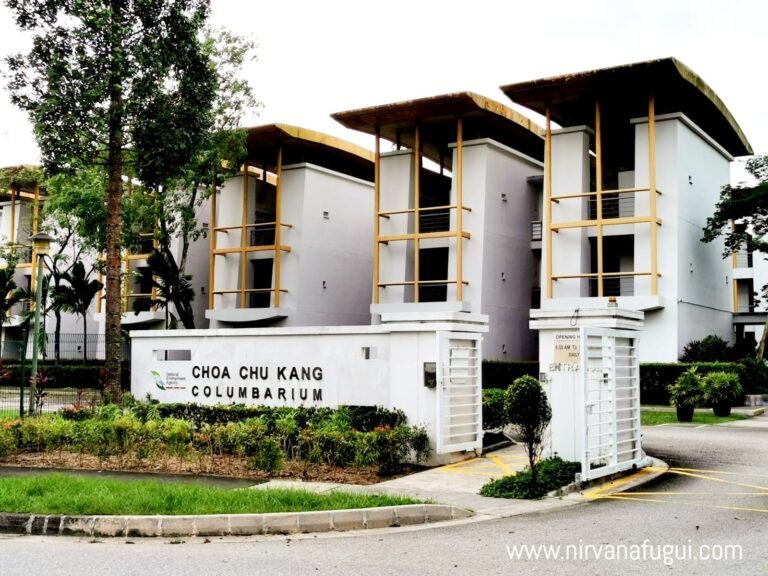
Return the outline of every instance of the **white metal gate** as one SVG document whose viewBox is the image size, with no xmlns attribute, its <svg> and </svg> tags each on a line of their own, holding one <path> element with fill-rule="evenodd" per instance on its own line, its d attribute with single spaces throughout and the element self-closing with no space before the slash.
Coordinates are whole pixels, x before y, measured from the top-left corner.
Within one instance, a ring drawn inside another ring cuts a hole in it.
<svg viewBox="0 0 768 576">
<path fill-rule="evenodd" d="M 580 328 L 581 344 L 581 369 L 583 390 L 584 422 L 584 448 L 582 456 L 582 480 L 588 480 L 642 465 L 645 456 L 641 446 L 639 363 L 637 332 L 596 328 Z"/>
<path fill-rule="evenodd" d="M 458 451 L 480 449 L 482 445 L 482 390 L 480 338 L 467 334 L 457 338 L 456 334 L 438 333 L 439 367 L 437 371 L 437 394 L 438 426 L 436 448 L 436 453 L 440 454 Z"/>
</svg>

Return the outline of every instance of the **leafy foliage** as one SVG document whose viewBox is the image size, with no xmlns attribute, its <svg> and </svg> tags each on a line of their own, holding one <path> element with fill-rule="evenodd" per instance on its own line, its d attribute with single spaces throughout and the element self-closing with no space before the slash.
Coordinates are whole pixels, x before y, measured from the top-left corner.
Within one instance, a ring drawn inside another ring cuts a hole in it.
<svg viewBox="0 0 768 576">
<path fill-rule="evenodd" d="M 689 407 L 695 407 L 701 402 L 703 390 L 702 389 L 701 379 L 698 374 L 696 366 L 694 366 L 679 376 L 673 385 L 669 386 L 670 398 L 670 404 L 674 406 Z"/>
<path fill-rule="evenodd" d="M 85 2 L 65 0 L 5 0 L 20 30 L 31 33 L 32 46 L 28 53 L 7 57 L 11 101 L 30 115 L 46 169 L 50 174 L 72 173 L 83 167 L 104 166 L 107 195 L 105 236 L 106 256 L 106 370 L 110 395 L 119 395 L 120 356 L 120 266 L 123 182 L 125 174 L 136 177 L 151 190 L 176 177 L 181 169 L 197 154 L 213 121 L 211 112 L 215 96 L 216 76 L 209 54 L 203 48 L 198 36 L 209 14 L 208 0 L 112 0 L 108 2 Z"/>
<path fill-rule="evenodd" d="M 506 394 L 505 390 L 494 388 L 483 390 L 482 403 L 482 421 L 484 430 L 493 430 L 503 428 L 506 423 L 506 418 L 504 409 L 504 405 Z"/>
<path fill-rule="evenodd" d="M 61 277 L 66 283 L 55 288 L 53 292 L 53 298 L 56 308 L 79 315 L 83 322 L 83 364 L 87 362 L 87 325 L 86 316 L 97 293 L 102 289 L 103 285 L 97 280 L 89 278 L 90 274 L 86 272 L 85 265 L 80 261 L 76 261 L 69 272 L 64 272 Z"/>
<path fill-rule="evenodd" d="M 540 461 L 537 465 L 538 471 L 538 477 L 535 481 L 530 467 L 515 475 L 502 478 L 485 484 L 480 491 L 480 495 L 499 498 L 526 499 L 538 499 L 543 497 L 548 493 L 561 488 L 574 482 L 575 475 L 581 471 L 581 463 L 565 461 L 558 457 L 554 457 Z"/>
<path fill-rule="evenodd" d="M 702 242 L 712 242 L 722 237 L 725 246 L 722 258 L 728 258 L 735 252 L 744 249 L 750 252 L 759 252 L 768 255 L 768 155 L 752 157 L 746 163 L 746 169 L 754 180 L 754 184 L 727 185 L 723 187 L 713 215 L 709 218 L 703 232 Z M 768 333 L 768 320 L 766 320 L 766 326 L 758 348 L 757 356 L 763 359 Z M 762 286 L 763 298 L 768 297 L 768 286 Z"/>
<path fill-rule="evenodd" d="M 743 389 L 740 383 L 738 375 L 727 372 L 721 372 L 717 371 L 705 375 L 702 380 L 703 394 L 703 399 L 706 405 L 713 406 L 725 404 L 731 406 L 743 398 Z"/>
<path fill-rule="evenodd" d="M 734 352 L 727 342 L 717 335 L 709 335 L 701 340 L 694 340 L 685 345 L 680 360 L 682 362 L 720 362 L 729 361 L 734 359 Z"/>
<path fill-rule="evenodd" d="M 506 391 L 505 404 L 505 410 L 508 421 L 519 428 L 521 436 L 521 441 L 525 446 L 531 472 L 531 482 L 536 483 L 537 478 L 536 461 L 540 455 L 543 445 L 545 432 L 548 427 L 552 417 L 552 412 L 546 394 L 538 380 L 530 376 L 522 376 L 514 381 Z"/>
</svg>

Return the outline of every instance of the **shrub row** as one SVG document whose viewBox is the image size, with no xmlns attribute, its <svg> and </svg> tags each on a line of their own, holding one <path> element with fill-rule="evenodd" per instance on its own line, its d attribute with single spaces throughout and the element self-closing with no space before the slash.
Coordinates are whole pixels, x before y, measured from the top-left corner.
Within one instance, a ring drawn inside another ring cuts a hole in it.
<svg viewBox="0 0 768 576">
<path fill-rule="evenodd" d="M 703 376 L 711 372 L 726 372 L 736 374 L 743 383 L 747 381 L 744 364 L 731 362 L 703 362 L 701 363 L 646 363 L 640 365 L 640 395 L 642 404 L 651 404 L 668 405 L 670 401 L 669 386 L 675 383 L 682 374 L 696 365 L 698 374 Z"/>
<path fill-rule="evenodd" d="M 247 458 L 253 468 L 274 473 L 287 458 L 339 466 L 378 465 L 382 475 L 396 472 L 411 458 L 419 462 L 429 454 L 429 440 L 425 428 L 402 425 L 389 426 L 381 423 L 370 430 L 358 430 L 351 426 L 353 410 L 271 409 L 266 409 L 258 416 L 229 421 L 195 423 L 186 419 L 160 416 L 160 406 L 144 401 L 127 408 L 108 405 L 84 417 L 87 411 L 71 409 L 60 415 L 39 417 L 4 423 L 0 429 L 0 457 L 18 450 L 35 451 L 72 451 L 96 456 L 101 460 L 117 456 L 119 463 L 131 459 L 138 461 L 167 461 L 169 457 L 202 459 L 214 455 L 232 455 Z M 381 419 L 397 420 L 398 415 L 379 409 Z"/>
<path fill-rule="evenodd" d="M 39 370 L 44 372 L 47 377 L 46 387 L 55 389 L 68 388 L 93 389 L 102 389 L 104 362 L 84 364 L 73 361 L 62 361 L 59 365 L 49 362 L 39 364 Z M 0 385 L 18 387 L 22 379 L 21 370 L 21 363 L 13 362 L 3 362 L 0 368 Z M 130 390 L 130 363 L 123 362 L 121 372 L 121 385 L 123 390 Z M 25 367 L 25 377 L 28 381 L 31 376 L 31 362 L 26 362 Z"/>
</svg>

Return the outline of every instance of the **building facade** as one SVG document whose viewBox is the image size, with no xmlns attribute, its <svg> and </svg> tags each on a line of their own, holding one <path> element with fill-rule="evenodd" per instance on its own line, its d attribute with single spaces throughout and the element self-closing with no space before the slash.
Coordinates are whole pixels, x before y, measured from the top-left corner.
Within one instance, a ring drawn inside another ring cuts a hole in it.
<svg viewBox="0 0 768 576">
<path fill-rule="evenodd" d="M 376 165 L 374 222 L 373 300 L 370 309 L 375 323 L 382 314 L 449 312 L 479 313 L 490 316 L 490 331 L 484 338 L 483 357 L 497 359 L 528 359 L 536 356 L 536 336 L 528 327 L 528 312 L 538 284 L 539 255 L 531 246 L 531 219 L 536 210 L 536 183 L 543 171 L 544 143 L 539 126 L 503 105 L 473 93 L 463 92 L 337 113 L 332 116 L 347 127 L 376 136 Z M 391 150 L 382 150 L 382 141 L 390 141 Z"/>
<path fill-rule="evenodd" d="M 577 315 L 579 309 L 605 307 L 609 297 L 615 297 L 620 308 L 645 311 L 645 332 L 641 354 L 642 361 L 676 361 L 682 348 L 691 341 L 713 333 L 731 341 L 734 285 L 734 272 L 730 262 L 722 258 L 723 241 L 704 244 L 700 241 L 706 218 L 712 214 L 722 186 L 730 181 L 730 163 L 735 157 L 753 152 L 741 129 L 717 95 L 692 70 L 671 58 L 509 85 L 501 88 L 512 100 L 547 117 L 545 173 L 542 206 L 543 221 L 542 308 L 572 308 Z"/>
</svg>

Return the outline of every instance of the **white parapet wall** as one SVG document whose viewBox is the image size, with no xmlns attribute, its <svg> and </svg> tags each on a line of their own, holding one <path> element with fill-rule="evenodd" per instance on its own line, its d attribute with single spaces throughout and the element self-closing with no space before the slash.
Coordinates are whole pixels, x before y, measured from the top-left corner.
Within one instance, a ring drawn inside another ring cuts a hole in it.
<svg viewBox="0 0 768 576">
<path fill-rule="evenodd" d="M 482 448 L 480 343 L 487 326 L 487 316 L 451 313 L 439 315 L 386 315 L 381 326 L 362 326 L 154 331 L 131 332 L 132 350 L 131 391 L 138 398 L 149 396 L 163 403 L 238 404 L 276 406 L 314 406 L 367 405 L 403 410 L 410 424 L 424 426 L 430 435 L 434 463 L 453 461 L 479 452 Z"/>
</svg>

